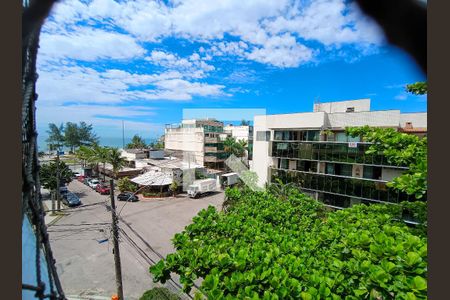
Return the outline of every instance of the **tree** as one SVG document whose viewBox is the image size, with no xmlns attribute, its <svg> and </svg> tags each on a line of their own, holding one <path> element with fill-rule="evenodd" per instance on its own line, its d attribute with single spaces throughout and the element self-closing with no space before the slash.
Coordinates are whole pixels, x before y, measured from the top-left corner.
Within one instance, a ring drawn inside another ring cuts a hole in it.
<svg viewBox="0 0 450 300">
<path fill-rule="evenodd" d="M 75 156 L 83 162 L 83 167 L 86 167 L 87 164 L 92 165 L 96 163 L 95 160 L 95 154 L 92 147 L 82 146 L 80 146 L 75 152 Z"/>
<path fill-rule="evenodd" d="M 237 157 L 243 157 L 245 154 L 245 148 L 247 144 L 244 140 L 236 141 L 235 137 L 227 136 L 223 143 L 224 147 L 224 150 L 226 153 L 235 155 Z"/>
<path fill-rule="evenodd" d="M 175 251 L 150 268 L 154 281 L 165 282 L 175 273 L 179 276 L 184 291 L 189 292 L 198 278 L 202 279 L 199 289 L 206 299 L 400 299 L 427 299 L 427 241 L 426 232 L 419 232 L 398 219 L 402 206 L 388 204 L 358 205 L 342 210 L 328 211 L 322 203 L 294 189 L 283 201 L 271 193 L 232 188 L 226 190 L 226 196 L 236 204 L 225 211 L 219 211 L 213 206 L 201 210 L 181 233 L 177 233 L 172 240 Z"/>
<path fill-rule="evenodd" d="M 93 149 L 93 160 L 97 165 L 97 171 L 99 171 L 98 164 L 101 163 L 103 164 L 103 181 L 105 181 L 106 175 L 105 171 L 106 167 L 106 163 L 108 162 L 109 158 L 109 154 L 110 148 L 106 147 L 98 146 L 100 145 L 95 144 L 92 149 Z"/>
<path fill-rule="evenodd" d="M 175 196 L 177 191 L 178 191 L 178 184 L 174 181 L 173 181 L 170 186 L 169 188 L 173 195 L 174 196 Z"/>
<path fill-rule="evenodd" d="M 406 91 L 415 95 L 423 95 L 427 94 L 427 83 L 426 81 L 424 82 L 417 82 L 412 84 L 408 84 L 406 87 Z"/>
<path fill-rule="evenodd" d="M 119 179 L 117 185 L 118 188 L 120 192 L 130 191 L 131 192 L 135 192 L 137 189 L 135 184 L 127 177 L 122 177 L 124 178 Z"/>
<path fill-rule="evenodd" d="M 80 137 L 79 136 L 79 129 L 77 123 L 67 122 L 65 126 L 64 135 L 65 146 L 70 147 L 72 153 L 74 152 L 74 148 L 78 146 L 79 146 Z"/>
<path fill-rule="evenodd" d="M 58 127 L 56 124 L 52 123 L 49 124 L 49 128 L 47 131 L 48 135 L 49 135 L 46 141 L 49 146 L 50 150 L 55 150 L 60 151 L 62 146 L 63 146 L 65 141 L 64 132 L 64 125 L 62 124 Z"/>
<path fill-rule="evenodd" d="M 140 136 L 136 134 L 135 134 L 132 139 L 131 143 L 128 144 L 124 147 L 127 149 L 140 149 L 147 148 L 147 146 L 143 138 Z"/>
<path fill-rule="evenodd" d="M 110 148 L 108 152 L 107 160 L 112 166 L 114 177 L 116 177 L 121 168 L 122 168 L 126 165 L 126 161 L 124 157 L 122 157 L 120 150 L 117 148 Z"/>
<path fill-rule="evenodd" d="M 39 172 L 40 176 L 40 180 L 43 187 L 54 192 L 57 188 L 57 162 L 50 162 L 50 163 L 42 165 Z M 73 173 L 65 163 L 59 160 L 59 164 L 60 184 L 63 185 L 72 181 Z"/>
<path fill-rule="evenodd" d="M 414 195 L 416 199 L 421 199 L 427 192 L 427 137 L 421 138 L 415 135 L 398 132 L 394 129 L 390 128 L 377 128 L 365 126 L 361 127 L 346 128 L 347 134 L 353 137 L 361 136 L 365 142 L 370 142 L 372 144 L 366 154 L 370 155 L 379 153 L 384 155 L 390 163 L 402 166 L 408 166 L 409 169 L 400 176 L 393 179 L 388 186 L 406 193 L 409 195 Z"/>
<path fill-rule="evenodd" d="M 78 126 L 78 133 L 79 141 L 78 146 L 83 146 L 81 145 L 89 146 L 93 146 L 94 144 L 98 144 L 99 140 L 98 136 L 93 132 L 93 126 L 94 125 L 90 124 L 89 125 L 84 122 L 80 122 Z"/>
<path fill-rule="evenodd" d="M 243 126 L 249 126 L 250 125 L 250 121 L 247 121 L 244 119 L 242 120 L 240 125 Z"/>
</svg>

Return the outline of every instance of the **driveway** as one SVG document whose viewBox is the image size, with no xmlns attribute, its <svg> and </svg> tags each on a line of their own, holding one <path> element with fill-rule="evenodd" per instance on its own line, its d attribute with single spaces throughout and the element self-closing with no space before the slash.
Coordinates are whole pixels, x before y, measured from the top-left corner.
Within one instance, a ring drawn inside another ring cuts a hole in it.
<svg viewBox="0 0 450 300">
<path fill-rule="evenodd" d="M 76 180 L 69 184 L 69 189 L 80 197 L 83 205 L 75 208 L 65 209 L 66 215 L 61 218 L 48 228 L 52 248 L 57 264 L 57 269 L 66 295 L 80 297 L 92 295 L 109 297 L 116 292 L 115 283 L 114 262 L 112 250 L 111 225 L 111 213 L 108 209 L 110 200 L 108 195 L 101 195 Z M 174 251 L 171 240 L 175 233 L 182 231 L 184 227 L 191 223 L 192 218 L 202 209 L 212 205 L 220 209 L 225 194 L 221 192 L 198 199 L 191 199 L 182 194 L 175 197 L 160 199 L 147 199 L 136 202 L 116 202 L 117 210 L 120 216 L 120 250 L 123 284 L 125 299 L 139 299 L 143 292 L 155 286 L 148 271 L 149 265 L 155 263 L 162 257 Z M 176 277 L 174 282 L 168 282 L 167 287 L 173 290 L 178 290 Z"/>
</svg>

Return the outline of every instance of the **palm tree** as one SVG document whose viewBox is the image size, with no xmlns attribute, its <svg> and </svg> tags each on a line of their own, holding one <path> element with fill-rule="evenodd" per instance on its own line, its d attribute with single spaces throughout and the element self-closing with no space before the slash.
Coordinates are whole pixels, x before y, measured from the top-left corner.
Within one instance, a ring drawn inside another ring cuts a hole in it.
<svg viewBox="0 0 450 300">
<path fill-rule="evenodd" d="M 227 153 L 236 155 L 237 151 L 236 145 L 236 141 L 234 137 L 228 136 L 227 136 L 223 143 L 224 147 L 224 151 Z"/>
<path fill-rule="evenodd" d="M 130 143 L 125 146 L 125 148 L 130 149 L 140 149 L 147 148 L 147 146 L 143 138 L 140 136 L 136 134 L 132 137 L 131 143 Z"/>
<path fill-rule="evenodd" d="M 83 162 L 83 167 L 86 167 L 87 163 L 92 164 L 94 153 L 91 147 L 84 146 L 80 146 L 75 152 L 75 154 L 76 158 L 77 158 Z"/>
<path fill-rule="evenodd" d="M 126 161 L 124 157 L 121 156 L 121 153 L 119 149 L 117 148 L 109 148 L 107 161 L 112 165 L 112 166 L 114 177 L 117 177 L 118 171 L 126 165 Z"/>
<path fill-rule="evenodd" d="M 247 150 L 248 142 L 243 139 L 239 140 L 238 139 L 237 145 L 238 143 L 239 153 L 240 155 L 238 156 L 242 157 L 245 156 L 245 151 Z"/>
<path fill-rule="evenodd" d="M 106 177 L 106 171 L 105 173 L 106 166 L 106 162 L 107 164 L 109 158 L 109 154 L 110 148 L 108 147 L 102 147 L 96 144 L 95 144 L 93 148 L 94 154 L 94 159 L 97 164 L 97 171 L 99 170 L 98 168 L 98 164 L 101 163 L 103 164 L 103 181 L 105 181 Z"/>
</svg>

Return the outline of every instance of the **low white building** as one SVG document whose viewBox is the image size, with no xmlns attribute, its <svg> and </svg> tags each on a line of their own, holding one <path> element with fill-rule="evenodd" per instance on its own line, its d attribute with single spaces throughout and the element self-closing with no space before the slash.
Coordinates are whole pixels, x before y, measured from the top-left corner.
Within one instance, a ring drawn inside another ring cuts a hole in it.
<svg viewBox="0 0 450 300">
<path fill-rule="evenodd" d="M 224 162 L 227 156 L 223 149 L 223 140 L 227 135 L 224 131 L 222 122 L 212 119 L 195 119 L 191 120 L 183 120 L 181 124 L 166 126 L 164 138 L 165 151 L 170 154 L 179 158 L 183 158 L 183 160 L 198 164 L 213 169 L 222 169 L 224 166 Z"/>
</svg>

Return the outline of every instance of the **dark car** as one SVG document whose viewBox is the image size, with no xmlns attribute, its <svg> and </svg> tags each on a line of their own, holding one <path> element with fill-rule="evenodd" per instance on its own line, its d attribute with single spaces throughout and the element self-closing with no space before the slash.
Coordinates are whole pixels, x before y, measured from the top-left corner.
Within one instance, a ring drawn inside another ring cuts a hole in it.
<svg viewBox="0 0 450 300">
<path fill-rule="evenodd" d="M 75 206 L 81 205 L 81 202 L 78 196 L 75 194 L 71 192 L 67 192 L 65 196 L 62 200 L 64 204 L 70 207 Z"/>
<path fill-rule="evenodd" d="M 118 200 L 121 201 L 129 201 L 133 202 L 138 201 L 138 197 L 131 192 L 121 192 L 117 197 Z"/>
<path fill-rule="evenodd" d="M 97 185 L 95 190 L 101 194 L 103 195 L 110 194 L 110 187 L 104 184 L 99 184 Z"/>
</svg>

